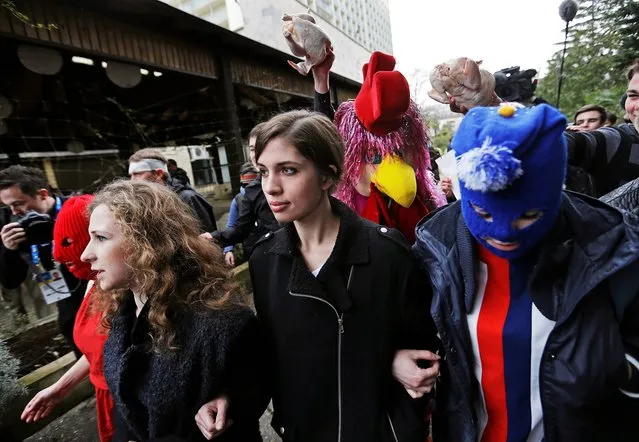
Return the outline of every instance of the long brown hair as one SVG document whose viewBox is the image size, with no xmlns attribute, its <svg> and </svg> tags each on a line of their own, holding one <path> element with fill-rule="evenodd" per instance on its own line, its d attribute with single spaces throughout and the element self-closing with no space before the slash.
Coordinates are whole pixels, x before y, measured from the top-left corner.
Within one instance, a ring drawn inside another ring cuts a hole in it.
<svg viewBox="0 0 639 442">
<path fill-rule="evenodd" d="M 90 207 L 90 211 L 104 204 L 111 212 L 124 238 L 126 254 L 125 260 L 142 295 L 146 297 L 149 307 L 148 318 L 154 351 L 177 350 L 179 343 L 176 338 L 180 319 L 184 314 L 207 309 L 217 310 L 246 304 L 244 297 L 232 280 L 230 271 L 225 265 L 221 249 L 211 242 L 199 237 L 199 225 L 188 206 L 180 200 L 174 192 L 167 187 L 159 184 L 147 182 L 118 181 L 108 185 L 97 193 Z M 105 313 L 103 323 L 105 327 L 110 328 L 113 317 L 129 295 L 128 290 L 114 290 L 106 293 L 96 287 L 101 296 Z"/>
</svg>

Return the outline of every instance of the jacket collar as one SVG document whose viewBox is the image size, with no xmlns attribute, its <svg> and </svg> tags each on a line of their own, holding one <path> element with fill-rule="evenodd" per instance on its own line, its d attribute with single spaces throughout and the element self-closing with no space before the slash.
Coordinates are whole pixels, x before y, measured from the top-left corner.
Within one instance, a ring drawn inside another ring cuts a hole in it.
<svg viewBox="0 0 639 442">
<path fill-rule="evenodd" d="M 326 264 L 336 262 L 342 265 L 366 264 L 369 260 L 369 252 L 367 232 L 363 220 L 342 202 L 330 196 L 332 210 L 340 217 L 340 224 L 335 246 Z M 292 257 L 298 254 L 298 245 L 299 239 L 293 223 L 286 223 L 275 235 L 273 239 L 274 243 L 267 253 Z"/>
<path fill-rule="evenodd" d="M 367 231 L 365 222 L 343 203 L 331 197 L 331 206 L 340 218 L 340 225 L 335 245 L 329 257 L 317 277 L 312 275 L 298 249 L 298 235 L 292 222 L 288 224 L 278 231 L 273 239 L 274 243 L 267 253 L 278 255 L 291 259 L 292 264 L 288 285 L 289 292 L 293 295 L 305 295 L 320 298 L 336 306 L 339 311 L 346 311 L 353 305 L 348 292 L 348 285 L 354 265 L 367 264 L 370 260 Z"/>
</svg>

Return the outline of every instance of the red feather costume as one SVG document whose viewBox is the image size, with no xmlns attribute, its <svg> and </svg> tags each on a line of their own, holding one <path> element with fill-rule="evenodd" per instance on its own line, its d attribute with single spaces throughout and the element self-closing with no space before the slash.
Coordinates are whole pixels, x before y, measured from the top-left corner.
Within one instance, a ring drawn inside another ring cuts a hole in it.
<svg viewBox="0 0 639 442">
<path fill-rule="evenodd" d="M 335 115 L 335 123 L 346 145 L 344 171 L 344 178 L 338 187 L 335 196 L 355 210 L 362 216 L 374 222 L 398 229 L 411 243 L 415 241 L 414 230 L 417 222 L 430 211 L 446 203 L 445 197 L 436 184 L 430 169 L 429 140 L 424 122 L 415 103 L 411 101 L 408 83 L 402 74 L 394 70 L 395 60 L 392 56 L 375 51 L 363 69 L 364 82 L 356 99 L 341 104 Z"/>
</svg>

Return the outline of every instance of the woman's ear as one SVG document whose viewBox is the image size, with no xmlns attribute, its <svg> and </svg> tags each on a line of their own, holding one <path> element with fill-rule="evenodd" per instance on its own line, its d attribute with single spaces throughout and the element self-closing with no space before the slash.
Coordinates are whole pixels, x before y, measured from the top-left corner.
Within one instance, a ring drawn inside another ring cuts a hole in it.
<svg viewBox="0 0 639 442">
<path fill-rule="evenodd" d="M 329 167 L 330 171 L 329 173 L 322 173 L 322 186 L 323 190 L 328 190 L 332 187 L 337 183 L 337 169 L 334 165 L 330 165 Z"/>
<path fill-rule="evenodd" d="M 334 183 L 334 179 L 330 176 L 322 173 L 321 178 L 321 186 L 323 190 L 327 190 L 331 188 L 332 187 Z"/>
</svg>

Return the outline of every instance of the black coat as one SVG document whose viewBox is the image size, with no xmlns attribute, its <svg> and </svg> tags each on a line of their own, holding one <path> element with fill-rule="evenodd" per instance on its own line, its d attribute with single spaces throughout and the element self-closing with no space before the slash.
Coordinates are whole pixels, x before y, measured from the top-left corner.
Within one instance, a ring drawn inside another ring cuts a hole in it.
<svg viewBox="0 0 639 442">
<path fill-rule="evenodd" d="M 245 187 L 245 192 L 239 207 L 239 214 L 234 226 L 221 231 L 212 232 L 213 239 L 219 243 L 222 247 L 231 246 L 239 243 L 243 243 L 245 248 L 245 256 L 250 256 L 253 248 L 258 239 L 268 232 L 273 232 L 279 229 L 280 227 L 273 214 L 262 190 L 261 179 L 257 178 Z"/>
<path fill-rule="evenodd" d="M 622 394 L 618 388 L 637 388 L 636 383 L 627 383 L 626 353 L 639 359 L 639 219 L 585 196 L 565 192 L 559 219 L 543 243 L 539 259 L 529 280 L 529 293 L 538 310 L 557 323 L 549 336 L 541 361 L 539 379 L 546 442 L 635 441 L 639 439 L 639 401 Z M 445 349 L 446 359 L 442 372 L 443 381 L 438 387 L 433 421 L 435 441 L 475 442 L 478 436 L 473 405 L 478 399 L 479 389 L 473 372 L 474 358 L 466 316 L 472 309 L 476 293 L 477 255 L 475 243 L 461 216 L 461 201 L 444 208 L 419 224 L 416 230 L 417 240 L 412 249 L 430 276 L 433 287 L 432 313 Z"/>
<path fill-rule="evenodd" d="M 395 350 L 402 348 L 435 348 L 436 334 L 428 313 L 430 298 L 426 284 L 420 284 L 407 243 L 399 232 L 372 223 L 359 217 L 342 203 L 332 198 L 333 208 L 342 219 L 333 251 L 316 278 L 309 271 L 297 248 L 297 236 L 292 222 L 259 242 L 250 259 L 250 269 L 258 317 L 270 342 L 273 368 L 273 426 L 286 442 L 377 442 L 394 441 L 393 430 L 400 441 L 425 441 L 423 415 L 419 417 L 408 394 L 392 377 L 391 366 Z"/>
<path fill-rule="evenodd" d="M 191 208 L 195 217 L 199 220 L 201 232 L 208 232 L 217 230 L 216 222 L 211 204 L 201 195 L 194 190 L 191 186 L 175 178 L 169 178 L 167 181 L 167 185 L 177 194 L 179 198 Z"/>
<path fill-rule="evenodd" d="M 216 442 L 261 442 L 258 421 L 270 400 L 261 374 L 260 355 L 263 347 L 260 343 L 257 322 L 251 311 L 243 308 L 192 313 L 182 319 L 177 338 L 178 351 L 162 354 L 150 351 L 149 325 L 147 320 L 148 305 L 144 307 L 136 321 L 133 294 L 113 319 L 112 327 L 104 348 L 104 374 L 116 408 L 116 432 L 114 442 L 134 440 L 138 442 L 149 441 L 196 441 L 205 440 L 196 425 L 194 417 L 201 406 L 222 394 L 228 394 L 230 401 L 229 418 L 235 422 Z"/>
</svg>

